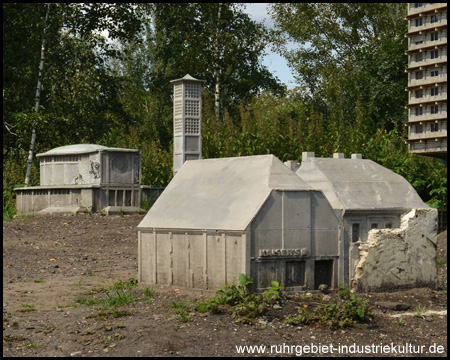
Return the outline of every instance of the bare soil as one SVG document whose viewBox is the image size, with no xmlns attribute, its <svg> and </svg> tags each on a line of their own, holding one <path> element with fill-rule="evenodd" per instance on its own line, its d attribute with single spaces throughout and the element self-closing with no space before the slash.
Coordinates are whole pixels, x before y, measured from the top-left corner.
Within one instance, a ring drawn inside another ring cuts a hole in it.
<svg viewBox="0 0 450 360">
<path fill-rule="evenodd" d="M 136 300 L 129 305 L 118 305 L 108 311 L 98 305 L 80 304 L 77 300 L 109 296 L 104 291 L 118 282 L 129 283 L 138 277 L 137 226 L 142 219 L 142 215 L 122 216 L 79 215 L 75 216 L 34 217 L 3 222 L 3 356 L 15 357 L 32 356 L 70 356 L 74 357 L 97 356 L 232 356 L 251 355 L 247 347 L 245 354 L 238 353 L 237 346 L 266 346 L 264 356 L 297 356 L 302 349 L 309 356 L 447 356 L 447 241 L 446 232 L 439 235 L 438 245 L 439 289 L 419 288 L 393 292 L 359 294 L 370 302 L 374 320 L 366 323 L 358 323 L 349 328 L 334 330 L 322 325 L 291 326 L 283 322 L 288 313 L 295 315 L 302 302 L 300 295 L 288 295 L 279 308 L 268 308 L 264 317 L 251 326 L 236 323 L 225 309 L 221 314 L 200 313 L 193 310 L 195 302 L 213 297 L 215 292 L 169 287 L 149 287 L 155 292 L 152 298 L 145 295 L 146 285 L 140 284 L 132 290 Z M 399 302 L 410 305 L 410 309 L 401 311 L 391 310 L 374 304 L 379 301 Z M 181 318 L 175 304 L 187 304 L 187 312 Z M 331 293 L 327 301 L 335 301 L 338 295 Z M 323 293 L 316 293 L 315 297 L 324 297 Z M 312 351 L 322 350 L 321 354 L 307 352 Z"/>
</svg>

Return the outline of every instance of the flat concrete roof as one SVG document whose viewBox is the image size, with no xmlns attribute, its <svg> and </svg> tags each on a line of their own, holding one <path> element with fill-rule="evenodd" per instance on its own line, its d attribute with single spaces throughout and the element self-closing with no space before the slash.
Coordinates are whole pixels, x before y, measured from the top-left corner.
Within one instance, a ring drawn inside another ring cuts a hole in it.
<svg viewBox="0 0 450 360">
<path fill-rule="evenodd" d="M 181 168 L 138 226 L 140 228 L 218 230 L 231 230 L 244 231 L 256 215 L 270 194 L 272 190 L 313 190 L 309 186 L 284 165 L 279 159 L 272 155 L 186 161 Z"/>
<path fill-rule="evenodd" d="M 304 159 L 296 174 L 313 188 L 322 191 L 329 201 L 334 209 L 353 210 L 404 209 L 423 208 L 430 208 L 422 200 L 409 182 L 401 176 L 390 170 L 368 159 L 321 158 L 309 157 Z"/>
<path fill-rule="evenodd" d="M 108 151 L 137 152 L 140 150 L 133 149 L 129 149 L 109 147 L 104 146 L 95 144 L 74 144 L 72 145 L 68 145 L 55 148 L 48 151 L 44 153 L 36 154 L 37 157 L 45 156 L 64 155 L 73 155 L 86 153 L 90 153 L 100 151 Z"/>
</svg>

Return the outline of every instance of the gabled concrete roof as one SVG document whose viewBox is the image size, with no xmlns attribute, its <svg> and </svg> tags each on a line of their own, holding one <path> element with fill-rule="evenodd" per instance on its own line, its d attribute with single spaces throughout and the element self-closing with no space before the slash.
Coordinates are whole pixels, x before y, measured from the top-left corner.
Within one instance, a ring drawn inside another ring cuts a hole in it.
<svg viewBox="0 0 450 360">
<path fill-rule="evenodd" d="M 66 155 L 72 155 L 88 153 L 107 150 L 110 151 L 135 152 L 140 150 L 130 149 L 118 148 L 108 147 L 100 145 L 94 144 L 74 144 L 72 145 L 68 145 L 54 148 L 44 153 L 38 154 L 35 156 L 39 157 L 43 156 Z"/>
<path fill-rule="evenodd" d="M 186 161 L 181 168 L 138 226 L 138 228 L 165 228 L 169 229 L 230 230 L 242 231 L 246 229 L 273 190 L 313 190 L 273 155 L 214 159 Z"/>
<path fill-rule="evenodd" d="M 303 160 L 301 165 L 296 174 L 313 188 L 322 191 L 334 209 L 351 210 L 405 209 L 422 208 L 428 208 L 408 181 L 401 176 L 386 168 L 368 159 L 319 158 L 312 157 Z"/>
</svg>

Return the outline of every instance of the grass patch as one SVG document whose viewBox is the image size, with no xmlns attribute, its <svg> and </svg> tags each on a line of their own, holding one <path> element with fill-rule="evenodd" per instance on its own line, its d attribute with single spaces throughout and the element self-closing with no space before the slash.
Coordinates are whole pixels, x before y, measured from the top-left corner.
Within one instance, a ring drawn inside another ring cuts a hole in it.
<svg viewBox="0 0 450 360">
<path fill-rule="evenodd" d="M 27 312 L 36 311 L 35 306 L 31 304 L 27 304 L 28 303 L 24 304 L 21 304 L 21 308 L 16 311 L 20 312 Z"/>
<path fill-rule="evenodd" d="M 137 279 L 133 278 L 130 278 L 126 281 L 119 281 L 111 286 L 98 286 L 84 293 L 87 297 L 82 297 L 74 301 L 78 304 L 89 306 L 99 305 L 104 308 L 121 306 L 135 303 L 137 299 L 132 290 L 138 285 Z M 105 295 L 101 297 L 93 297 L 93 295 L 99 295 L 97 294 Z"/>
<path fill-rule="evenodd" d="M 155 295 L 155 291 L 154 290 L 147 287 L 143 290 L 143 295 L 144 295 L 148 304 L 152 304 L 153 303 L 153 299 Z"/>
<path fill-rule="evenodd" d="M 422 317 L 424 314 L 426 310 L 426 306 L 423 306 L 423 307 L 419 304 L 416 308 L 416 312 L 415 316 L 418 317 Z"/>
<path fill-rule="evenodd" d="M 131 292 L 123 290 L 116 290 L 114 291 L 116 292 L 111 295 L 108 293 L 106 294 L 107 298 L 105 300 L 106 305 L 111 306 L 120 306 L 130 304 L 135 302 L 136 298 Z"/>
<path fill-rule="evenodd" d="M 98 304 L 102 304 L 104 303 L 104 299 L 92 298 L 80 298 L 75 301 L 78 304 L 89 306 L 98 305 Z"/>
<path fill-rule="evenodd" d="M 26 338 L 21 335 L 15 335 L 9 334 L 5 335 L 4 333 L 3 337 L 3 341 L 6 343 L 18 342 L 26 340 Z"/>
<path fill-rule="evenodd" d="M 86 317 L 89 318 L 97 318 L 101 320 L 106 321 L 110 318 L 118 318 L 130 315 L 132 313 L 126 310 L 116 309 L 106 309 L 101 311 L 96 314 L 93 314 Z"/>
<path fill-rule="evenodd" d="M 183 301 L 177 302 L 174 301 L 169 304 L 166 306 L 170 309 L 175 309 L 175 313 L 176 317 L 179 322 L 188 322 L 190 321 L 190 317 L 189 313 L 190 313 L 189 305 L 191 305 L 191 303 L 187 301 Z"/>
</svg>

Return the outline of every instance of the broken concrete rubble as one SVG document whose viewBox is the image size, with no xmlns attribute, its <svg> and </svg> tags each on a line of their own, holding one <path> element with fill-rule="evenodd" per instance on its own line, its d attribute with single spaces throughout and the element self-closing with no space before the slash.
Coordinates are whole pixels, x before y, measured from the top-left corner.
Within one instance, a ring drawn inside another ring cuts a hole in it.
<svg viewBox="0 0 450 360">
<path fill-rule="evenodd" d="M 358 292 L 365 292 L 382 290 L 384 291 L 396 288 L 409 288 L 421 286 L 435 288 L 437 287 L 436 238 L 437 211 L 433 209 L 414 209 L 402 216 L 400 228 L 392 229 L 374 229 L 370 231 L 367 242 L 361 243 L 359 247 L 359 261 L 356 266 L 352 285 Z"/>
</svg>

